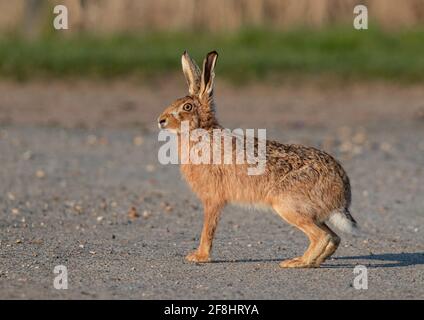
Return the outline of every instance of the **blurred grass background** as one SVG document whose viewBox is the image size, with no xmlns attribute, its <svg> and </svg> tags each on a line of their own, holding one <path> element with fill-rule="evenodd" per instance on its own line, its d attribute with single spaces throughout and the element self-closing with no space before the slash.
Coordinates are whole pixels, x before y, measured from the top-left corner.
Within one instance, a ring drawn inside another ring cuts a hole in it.
<svg viewBox="0 0 424 320">
<path fill-rule="evenodd" d="M 179 55 L 186 49 L 200 62 L 206 52 L 214 48 L 222 54 L 218 67 L 220 75 L 236 82 L 267 78 L 294 76 L 327 76 L 351 80 L 371 79 L 404 82 L 418 82 L 424 80 L 424 0 L 369 0 L 365 1 L 347 0 L 173 0 L 62 0 L 21 0 L 13 1 L 0 0 L 0 77 L 19 79 L 50 76 L 59 77 L 79 76 L 110 77 L 130 75 L 148 77 L 180 70 Z M 52 9 L 55 4 L 65 4 L 69 11 L 69 31 L 54 31 L 52 25 Z M 366 4 L 369 10 L 369 30 L 356 30 L 352 28 L 353 8 L 357 4 Z"/>
</svg>

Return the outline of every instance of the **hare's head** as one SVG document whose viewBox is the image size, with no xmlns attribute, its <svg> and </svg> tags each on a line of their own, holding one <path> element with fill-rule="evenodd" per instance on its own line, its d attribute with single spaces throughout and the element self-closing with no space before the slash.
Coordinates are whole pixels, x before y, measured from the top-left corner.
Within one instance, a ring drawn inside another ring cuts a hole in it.
<svg viewBox="0 0 424 320">
<path fill-rule="evenodd" d="M 203 62 L 203 70 L 201 72 L 195 61 L 191 59 L 186 51 L 182 56 L 182 67 L 189 89 L 189 94 L 182 98 L 176 100 L 168 107 L 164 111 L 158 118 L 158 126 L 162 129 L 167 129 L 179 133 L 181 126 L 181 122 L 188 121 L 190 129 L 194 129 L 199 128 L 208 129 L 217 125 L 214 108 L 213 97 L 214 69 L 218 55 L 216 51 L 209 52 Z"/>
</svg>

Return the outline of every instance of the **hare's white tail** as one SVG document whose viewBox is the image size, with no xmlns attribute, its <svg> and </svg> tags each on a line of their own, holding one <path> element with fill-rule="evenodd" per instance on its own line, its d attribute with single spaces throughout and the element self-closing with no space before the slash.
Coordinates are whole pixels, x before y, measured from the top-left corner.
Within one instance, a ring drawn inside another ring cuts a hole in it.
<svg viewBox="0 0 424 320">
<path fill-rule="evenodd" d="M 332 225 L 339 230 L 343 232 L 349 233 L 354 235 L 358 235 L 359 233 L 359 229 L 356 222 L 352 216 L 347 209 L 343 209 L 341 210 L 332 212 L 328 220 L 330 223 Z"/>
</svg>

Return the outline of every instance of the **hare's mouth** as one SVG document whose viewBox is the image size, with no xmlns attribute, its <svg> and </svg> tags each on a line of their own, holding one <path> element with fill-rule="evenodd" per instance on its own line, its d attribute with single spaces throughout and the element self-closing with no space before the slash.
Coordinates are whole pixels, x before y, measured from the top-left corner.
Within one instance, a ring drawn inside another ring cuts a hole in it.
<svg viewBox="0 0 424 320">
<path fill-rule="evenodd" d="M 166 119 L 159 119 L 158 121 L 158 125 L 159 129 L 166 129 L 166 128 L 168 124 L 168 120 Z"/>
<path fill-rule="evenodd" d="M 158 128 L 162 130 L 163 130 L 176 134 L 178 134 L 179 131 L 178 128 L 174 128 L 168 127 L 169 124 L 167 119 L 159 119 L 158 122 Z"/>
<path fill-rule="evenodd" d="M 161 131 L 169 132 L 169 133 L 178 135 L 179 134 L 179 130 L 174 128 L 161 128 Z"/>
</svg>

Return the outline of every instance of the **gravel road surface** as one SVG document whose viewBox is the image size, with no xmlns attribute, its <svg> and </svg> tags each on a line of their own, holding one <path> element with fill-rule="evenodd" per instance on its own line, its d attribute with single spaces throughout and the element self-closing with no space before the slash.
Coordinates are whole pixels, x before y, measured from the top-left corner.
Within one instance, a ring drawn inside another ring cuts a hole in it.
<svg viewBox="0 0 424 320">
<path fill-rule="evenodd" d="M 202 207 L 181 178 L 177 165 L 161 166 L 157 160 L 158 143 L 155 118 L 171 99 L 185 93 L 183 85 L 165 85 L 155 93 L 149 88 L 118 84 L 110 85 L 79 83 L 48 84 L 44 83 L 0 83 L 0 299 L 11 299 L 256 299 L 424 299 L 424 124 L 422 88 L 403 89 L 376 85 L 371 88 L 239 88 L 234 92 L 223 86 L 218 100 L 219 116 L 228 127 L 267 128 L 267 137 L 285 142 L 303 143 L 325 149 L 341 161 L 351 178 L 353 194 L 352 213 L 364 231 L 361 237 L 342 235 L 342 242 L 335 255 L 318 269 L 280 269 L 278 263 L 282 260 L 302 254 L 307 244 L 306 237 L 271 212 L 261 212 L 229 206 L 225 209 L 217 231 L 211 264 L 192 264 L 184 261 L 184 256 L 197 245 L 202 223 Z M 53 285 L 56 265 L 65 265 L 68 271 L 68 290 L 56 290 Z M 357 290 L 354 285 L 354 268 L 358 265 L 367 266 L 368 290 Z"/>
</svg>

